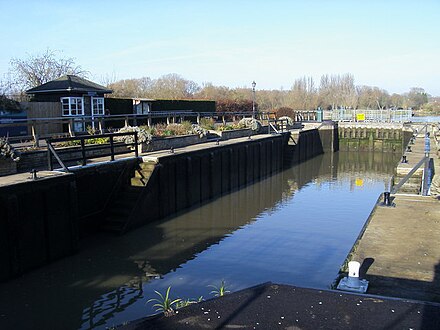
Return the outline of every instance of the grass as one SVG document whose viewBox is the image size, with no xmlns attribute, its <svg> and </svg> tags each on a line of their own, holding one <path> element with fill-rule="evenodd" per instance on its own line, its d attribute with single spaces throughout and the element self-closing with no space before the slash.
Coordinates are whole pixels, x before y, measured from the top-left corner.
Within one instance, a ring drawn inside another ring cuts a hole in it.
<svg viewBox="0 0 440 330">
<path fill-rule="evenodd" d="M 177 309 L 189 306 L 189 305 L 201 302 L 202 300 L 203 302 L 203 296 L 201 296 L 196 300 L 188 299 L 179 301 L 175 306 L 176 308 Z"/>
<path fill-rule="evenodd" d="M 181 299 L 177 299 L 171 300 L 169 297 L 171 286 L 169 286 L 166 291 L 165 295 L 164 295 L 159 292 L 155 290 L 155 293 L 160 297 L 156 298 L 148 299 L 147 303 L 154 302 L 156 303 L 152 307 L 156 307 L 156 311 L 159 312 L 163 312 L 165 316 L 170 316 L 174 314 L 174 311 L 173 306 L 181 301 Z"/>
<path fill-rule="evenodd" d="M 211 291 L 211 294 L 214 294 L 214 296 L 219 297 L 223 296 L 231 291 L 227 290 L 226 284 L 224 280 L 222 280 L 220 286 L 216 287 L 218 286 L 213 285 L 209 285 L 210 288 L 211 286 L 214 290 Z"/>
</svg>

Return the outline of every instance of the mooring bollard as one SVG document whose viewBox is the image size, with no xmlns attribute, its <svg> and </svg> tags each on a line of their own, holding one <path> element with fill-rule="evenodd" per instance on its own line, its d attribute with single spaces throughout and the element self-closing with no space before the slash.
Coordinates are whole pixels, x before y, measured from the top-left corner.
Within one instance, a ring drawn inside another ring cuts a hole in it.
<svg viewBox="0 0 440 330">
<path fill-rule="evenodd" d="M 347 285 L 348 286 L 352 288 L 359 288 L 360 286 L 359 275 L 360 263 L 356 261 L 350 261 L 348 264 L 348 268 L 349 268 L 348 272 L 348 276 Z"/>
<path fill-rule="evenodd" d="M 31 175 L 30 179 L 35 180 L 39 179 L 38 178 L 37 174 L 37 170 L 36 169 L 32 169 L 30 173 Z"/>
<path fill-rule="evenodd" d="M 407 157 L 408 156 L 404 155 L 403 154 L 401 163 L 408 163 L 407 158 Z"/>
<path fill-rule="evenodd" d="M 411 148 L 412 147 L 408 145 L 407 148 L 406 152 L 407 151 L 408 152 L 412 152 Z"/>
<path fill-rule="evenodd" d="M 218 138 L 216 141 L 216 145 L 219 145 L 220 140 Z"/>
<path fill-rule="evenodd" d="M 174 147 L 171 147 L 170 149 L 170 153 L 174 153 Z"/>
<path fill-rule="evenodd" d="M 360 263 L 356 261 L 350 261 L 348 264 L 348 276 L 343 278 L 339 283 L 337 287 L 338 290 L 341 290 L 361 293 L 365 293 L 368 288 L 368 281 L 364 279 L 360 279 L 359 277 Z"/>
<path fill-rule="evenodd" d="M 384 192 L 384 202 L 383 202 L 385 206 L 391 206 L 390 196 L 390 192 Z"/>
</svg>

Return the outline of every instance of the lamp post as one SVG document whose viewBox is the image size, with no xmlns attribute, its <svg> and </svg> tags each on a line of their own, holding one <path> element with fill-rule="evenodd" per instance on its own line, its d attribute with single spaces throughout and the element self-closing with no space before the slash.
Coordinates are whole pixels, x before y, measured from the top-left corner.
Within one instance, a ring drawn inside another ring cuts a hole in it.
<svg viewBox="0 0 440 330">
<path fill-rule="evenodd" d="M 255 117 L 255 92 L 256 82 L 254 81 L 253 80 L 252 85 L 253 98 L 252 101 L 252 115 L 254 119 Z"/>
</svg>

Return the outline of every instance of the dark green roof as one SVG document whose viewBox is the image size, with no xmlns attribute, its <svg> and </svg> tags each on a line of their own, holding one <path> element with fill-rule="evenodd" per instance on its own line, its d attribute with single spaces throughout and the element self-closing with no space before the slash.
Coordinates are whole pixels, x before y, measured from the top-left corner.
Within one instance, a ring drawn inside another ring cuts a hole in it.
<svg viewBox="0 0 440 330">
<path fill-rule="evenodd" d="M 66 75 L 56 79 L 48 82 L 39 86 L 30 89 L 25 92 L 28 94 L 44 93 L 65 92 L 71 92 L 86 93 L 90 92 L 103 93 L 112 93 L 112 90 L 100 85 L 80 77 L 73 75 Z"/>
</svg>

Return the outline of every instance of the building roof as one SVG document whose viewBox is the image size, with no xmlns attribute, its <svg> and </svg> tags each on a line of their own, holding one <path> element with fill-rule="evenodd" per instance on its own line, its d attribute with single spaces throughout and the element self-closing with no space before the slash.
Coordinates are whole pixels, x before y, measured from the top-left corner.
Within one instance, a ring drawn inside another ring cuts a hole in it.
<svg viewBox="0 0 440 330">
<path fill-rule="evenodd" d="M 59 92 L 63 92 L 76 93 L 74 92 L 83 93 L 93 92 L 100 93 L 112 93 L 112 90 L 100 85 L 80 77 L 73 75 L 66 75 L 56 79 L 48 82 L 39 86 L 30 89 L 26 91 L 27 94 L 50 93 Z"/>
</svg>

